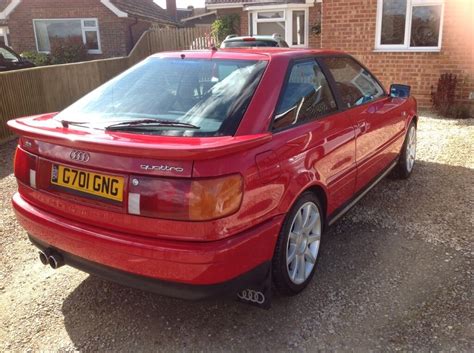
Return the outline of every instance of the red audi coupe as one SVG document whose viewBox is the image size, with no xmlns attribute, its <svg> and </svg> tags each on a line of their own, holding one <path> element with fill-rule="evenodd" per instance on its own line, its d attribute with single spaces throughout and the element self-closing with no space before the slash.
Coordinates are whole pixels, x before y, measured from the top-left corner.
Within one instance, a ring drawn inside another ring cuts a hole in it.
<svg viewBox="0 0 474 353">
<path fill-rule="evenodd" d="M 19 188 L 12 200 L 19 223 L 26 229 L 32 243 L 40 249 L 40 260 L 54 269 L 66 264 L 113 281 L 174 297 L 193 299 L 229 294 L 256 305 L 268 305 L 272 287 L 285 295 L 296 295 L 308 285 L 317 267 L 318 254 L 325 230 L 358 201 L 389 172 L 401 178 L 409 178 L 415 162 L 417 116 L 415 99 L 411 97 L 409 86 L 392 85 L 389 94 L 369 70 L 351 56 L 338 51 L 277 48 L 253 48 L 161 53 L 151 56 L 85 96 L 61 112 L 10 120 L 9 127 L 20 136 L 13 167 Z"/>
</svg>

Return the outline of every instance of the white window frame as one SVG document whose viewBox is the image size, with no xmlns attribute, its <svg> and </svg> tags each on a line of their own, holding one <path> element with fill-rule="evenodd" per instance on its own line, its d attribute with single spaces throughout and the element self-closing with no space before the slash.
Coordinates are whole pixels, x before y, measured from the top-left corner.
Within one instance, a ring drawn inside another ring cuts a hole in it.
<svg viewBox="0 0 474 353">
<path fill-rule="evenodd" d="M 407 5 L 405 23 L 405 35 L 403 44 L 381 44 L 382 21 L 383 7 L 383 0 L 377 0 L 376 34 L 375 43 L 375 51 L 407 52 L 437 52 L 441 51 L 444 19 L 444 0 L 407 0 Z M 412 11 L 413 7 L 422 6 L 438 6 L 441 5 L 441 12 L 438 45 L 429 47 L 410 47 L 412 20 Z"/>
<path fill-rule="evenodd" d="M 245 9 L 249 12 L 248 16 L 249 22 L 249 34 L 258 35 L 257 30 L 257 23 L 274 22 L 285 22 L 285 36 L 283 39 L 287 42 L 290 47 L 299 48 L 307 48 L 309 44 L 309 8 L 312 4 L 292 4 L 288 5 L 258 6 L 252 6 Z M 305 22 L 304 24 L 305 32 L 302 44 L 292 45 L 293 11 L 304 11 L 305 15 Z M 258 13 L 263 13 L 265 12 L 283 12 L 283 17 L 279 18 L 263 19 L 258 19 Z M 250 21 L 250 14 L 252 14 L 252 21 Z"/>
<path fill-rule="evenodd" d="M 0 35 L 1 36 L 4 38 L 4 42 L 6 46 L 9 46 L 8 37 L 9 31 L 8 27 L 4 26 L 0 26 L 0 28 L 2 31 L 2 33 Z"/>
<path fill-rule="evenodd" d="M 77 21 L 77 20 L 81 21 L 81 25 L 82 39 L 85 46 L 86 43 L 86 31 L 94 31 L 97 33 L 98 45 L 98 49 L 92 49 L 88 50 L 88 54 L 102 54 L 99 24 L 98 18 L 58 18 L 50 19 L 42 18 L 40 19 L 33 19 L 33 26 L 36 46 L 37 52 L 41 53 L 45 53 L 49 54 L 51 51 L 39 51 L 38 41 L 35 22 L 40 21 Z M 86 26 L 84 21 L 95 21 L 96 26 Z"/>
</svg>

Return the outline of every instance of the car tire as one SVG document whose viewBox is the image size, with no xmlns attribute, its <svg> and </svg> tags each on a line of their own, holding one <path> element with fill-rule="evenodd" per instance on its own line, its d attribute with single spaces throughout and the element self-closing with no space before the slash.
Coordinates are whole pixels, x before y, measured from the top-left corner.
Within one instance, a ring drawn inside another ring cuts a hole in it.
<svg viewBox="0 0 474 353">
<path fill-rule="evenodd" d="M 408 179 L 411 175 L 413 171 L 415 163 L 416 157 L 416 136 L 417 130 L 416 126 L 413 121 L 409 126 L 401 152 L 397 164 L 394 169 L 392 173 L 392 177 L 399 179 Z"/>
<path fill-rule="evenodd" d="M 287 214 L 279 235 L 275 249 L 272 264 L 272 273 L 274 285 L 279 293 L 290 296 L 298 294 L 306 287 L 313 277 L 318 261 L 321 242 L 321 238 L 324 227 L 324 219 L 321 204 L 316 195 L 311 192 L 305 192 L 298 199 Z"/>
</svg>

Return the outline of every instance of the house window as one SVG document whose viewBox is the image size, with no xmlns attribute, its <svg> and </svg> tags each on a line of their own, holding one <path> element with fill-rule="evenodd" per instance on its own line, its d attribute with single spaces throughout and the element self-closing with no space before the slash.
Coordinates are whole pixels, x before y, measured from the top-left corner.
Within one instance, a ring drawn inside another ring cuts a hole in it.
<svg viewBox="0 0 474 353">
<path fill-rule="evenodd" d="M 8 46 L 8 28 L 6 27 L 0 27 L 0 44 Z"/>
<path fill-rule="evenodd" d="M 249 12 L 249 35 L 272 35 L 277 34 L 287 42 L 290 47 L 306 47 L 308 42 L 308 7 L 293 7 L 287 6 L 284 8 L 280 8 L 271 11 L 265 10 L 253 11 Z"/>
<path fill-rule="evenodd" d="M 424 51 L 437 51 L 441 48 L 444 5 L 443 0 L 378 0 L 377 19 L 376 49 L 380 50 L 407 51 L 411 50 Z"/>
<path fill-rule="evenodd" d="M 284 38 L 285 38 L 285 11 L 267 11 L 265 12 L 257 12 L 256 17 L 256 28 L 255 33 L 259 35 L 270 35 L 277 34 Z"/>
<path fill-rule="evenodd" d="M 45 20 L 33 20 L 37 47 L 38 52 L 51 52 L 51 44 L 55 39 L 78 38 L 84 43 L 90 54 L 100 54 L 101 52 L 99 32 L 97 19 L 49 19 Z"/>
</svg>

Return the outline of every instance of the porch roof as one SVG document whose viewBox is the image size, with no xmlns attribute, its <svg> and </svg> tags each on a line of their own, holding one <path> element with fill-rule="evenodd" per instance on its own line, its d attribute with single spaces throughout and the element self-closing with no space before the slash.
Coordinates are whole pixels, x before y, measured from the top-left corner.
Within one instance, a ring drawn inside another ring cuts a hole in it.
<svg viewBox="0 0 474 353">
<path fill-rule="evenodd" d="M 305 0 L 207 0 L 205 1 L 206 5 L 228 5 L 226 4 L 233 5 L 238 5 L 240 4 L 244 6 L 261 5 L 285 4 L 289 4 L 294 3 L 298 4 L 301 3 L 305 3 Z"/>
</svg>

